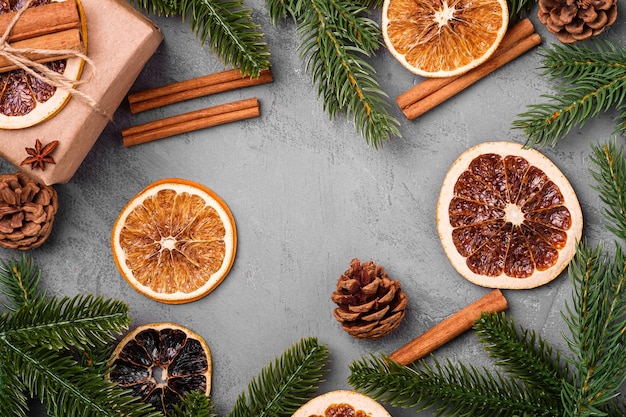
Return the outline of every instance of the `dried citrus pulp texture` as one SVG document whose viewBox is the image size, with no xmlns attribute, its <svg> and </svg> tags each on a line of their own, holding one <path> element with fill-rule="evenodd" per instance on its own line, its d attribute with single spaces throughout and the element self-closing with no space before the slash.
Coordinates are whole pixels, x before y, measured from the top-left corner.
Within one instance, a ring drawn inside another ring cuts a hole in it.
<svg viewBox="0 0 626 417">
<path fill-rule="evenodd" d="M 577 243 L 581 238 L 583 223 L 581 208 L 574 191 L 568 181 L 556 166 L 542 154 L 532 149 L 523 149 L 520 144 L 504 142 L 488 142 L 476 146 L 463 153 L 454 163 L 444 179 L 437 207 L 437 225 L 444 250 L 455 268 L 468 280 L 484 287 L 514 289 L 533 288 L 546 283 L 557 277 L 571 260 L 575 253 Z"/>
<path fill-rule="evenodd" d="M 384 0 L 381 25 L 384 40 L 389 51 L 405 68 L 418 75 L 426 77 L 442 77 L 458 75 L 478 66 L 491 56 L 503 38 L 508 26 L 508 8 L 505 0 Z"/>
<path fill-rule="evenodd" d="M 27 73 L 21 69 L 0 73 L 0 129 L 12 130 L 33 126 L 54 116 L 65 106 L 71 97 L 70 93 L 50 85 Z M 62 75 L 70 80 L 79 80 L 82 74 L 84 63 L 84 59 L 76 57 L 51 62 L 44 64 L 50 69 Z M 0 14 L 18 11 L 23 6 L 23 0 L 0 0 Z M 86 19 L 81 5 L 78 0 L 79 14 L 81 21 L 81 35 L 86 52 L 87 42 Z M 29 7 L 35 7 L 57 1 L 65 0 L 33 0 Z"/>
<path fill-rule="evenodd" d="M 228 207 L 219 196 L 203 185 L 183 179 L 164 179 L 151 184 L 129 201 L 120 214 L 113 228 L 111 243 L 114 259 L 119 270 L 131 286 L 139 292 L 153 299 L 166 303 L 177 304 L 196 300 L 208 294 L 226 277 L 234 261 L 236 249 L 236 231 L 234 219 Z"/>
<path fill-rule="evenodd" d="M 384 407 L 370 397 L 355 391 L 343 390 L 336 390 L 318 396 L 309 401 L 296 411 L 292 417 L 391 417 Z"/>
<path fill-rule="evenodd" d="M 108 378 L 123 388 L 131 390 L 132 395 L 141 397 L 144 402 L 149 403 L 165 414 L 176 404 L 181 403 L 181 396 L 190 391 L 201 391 L 209 395 L 211 387 L 212 364 L 210 350 L 203 338 L 188 329 L 174 323 L 158 323 L 140 326 L 125 336 L 115 349 L 112 362 L 113 368 Z"/>
</svg>

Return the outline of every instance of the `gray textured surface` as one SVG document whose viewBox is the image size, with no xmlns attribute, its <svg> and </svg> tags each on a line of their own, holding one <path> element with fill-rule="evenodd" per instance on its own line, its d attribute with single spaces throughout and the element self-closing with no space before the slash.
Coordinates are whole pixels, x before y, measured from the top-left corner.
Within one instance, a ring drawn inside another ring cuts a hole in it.
<svg viewBox="0 0 626 417">
<path fill-rule="evenodd" d="M 438 239 L 434 215 L 439 188 L 446 171 L 459 154 L 476 143 L 496 140 L 525 141 L 520 132 L 510 128 L 515 116 L 552 89 L 549 81 L 539 76 L 542 60 L 536 50 L 506 66 L 414 122 L 406 121 L 392 99 L 419 81 L 383 50 L 372 60 L 382 85 L 391 98 L 391 110 L 400 121 L 403 138 L 386 143 L 381 150 L 370 149 L 343 116 L 330 122 L 298 57 L 296 29 L 290 21 L 272 27 L 262 0 L 248 1 L 272 51 L 273 84 L 225 93 L 131 117 L 125 102 L 69 184 L 57 186 L 61 207 L 51 236 L 44 246 L 29 253 L 43 270 L 43 284 L 53 296 L 95 293 L 124 300 L 132 309 L 133 325 L 168 320 L 192 328 L 206 339 L 212 351 L 214 369 L 212 393 L 221 416 L 230 412 L 235 400 L 261 368 L 302 337 L 315 336 L 330 349 L 331 369 L 320 391 L 347 388 L 348 364 L 370 352 L 390 353 L 451 314 L 489 291 L 462 279 L 449 264 Z M 117 272 L 110 252 L 109 239 L 112 225 L 123 205 L 147 184 L 164 177 L 179 177 L 201 182 L 219 194 L 231 208 L 237 223 L 239 243 L 235 265 L 226 280 L 210 295 L 194 303 L 174 306 L 156 303 L 133 291 Z M 378 262 L 401 284 L 409 297 L 408 315 L 397 331 L 378 342 L 351 340 L 333 319 L 330 297 L 337 279 L 354 257 Z M 585 235 L 593 242 L 613 240 L 604 229 L 601 206 L 588 170 L 591 144 L 610 140 L 614 126 L 611 112 L 596 119 L 544 153 L 559 166 L 577 191 L 585 216 Z M 152 17 L 163 31 L 164 41 L 133 87 L 135 91 L 222 70 L 223 66 L 177 17 Z M 122 145 L 120 129 L 148 120 L 253 96 L 260 97 L 262 117 L 125 149 Z M 561 333 L 565 328 L 559 313 L 571 295 L 571 285 L 564 274 L 550 284 L 528 291 L 504 291 L 510 305 L 509 312 L 519 324 L 533 329 L 558 348 L 566 348 Z M 437 351 L 437 357 L 489 365 L 473 333 L 467 333 Z M 622 40 L 621 18 L 604 38 Z M 433 415 L 409 410 L 392 410 L 395 417 Z M 540 26 L 536 27 L 548 44 L 555 39 Z M 17 256 L 14 251 L 1 250 L 2 258 Z M 1 171 L 12 172 L 12 167 L 2 162 Z"/>
</svg>

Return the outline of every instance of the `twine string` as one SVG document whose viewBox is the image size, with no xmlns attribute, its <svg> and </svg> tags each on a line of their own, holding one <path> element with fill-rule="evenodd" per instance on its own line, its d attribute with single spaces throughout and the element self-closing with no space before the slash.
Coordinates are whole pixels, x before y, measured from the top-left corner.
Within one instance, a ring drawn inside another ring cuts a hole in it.
<svg viewBox="0 0 626 417">
<path fill-rule="evenodd" d="M 33 77 L 45 83 L 68 92 L 79 99 L 95 111 L 111 120 L 112 118 L 97 102 L 88 95 L 78 90 L 76 86 L 89 82 L 96 72 L 96 68 L 92 60 L 82 53 L 75 50 L 54 50 L 34 48 L 16 48 L 10 45 L 8 41 L 10 35 L 15 25 L 25 11 L 26 11 L 33 0 L 26 0 L 9 23 L 0 40 L 0 57 L 4 58 L 14 65 Z M 47 66 L 31 59 L 27 58 L 27 54 L 35 54 L 42 57 L 68 56 L 72 58 L 80 58 L 93 69 L 88 80 L 73 80 L 51 69 Z"/>
</svg>

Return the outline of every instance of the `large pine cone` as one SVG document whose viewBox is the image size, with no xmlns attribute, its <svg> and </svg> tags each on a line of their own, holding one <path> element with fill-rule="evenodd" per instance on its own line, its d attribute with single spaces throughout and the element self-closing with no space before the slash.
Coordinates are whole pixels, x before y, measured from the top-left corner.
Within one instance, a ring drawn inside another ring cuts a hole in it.
<svg viewBox="0 0 626 417">
<path fill-rule="evenodd" d="M 58 209 L 58 197 L 55 189 L 50 186 L 40 184 L 21 173 L 0 175 L 0 246 L 13 249 L 26 250 L 40 246 L 50 235 L 55 215 Z"/>
<path fill-rule="evenodd" d="M 549 31 L 557 35 L 557 38 L 564 43 L 571 43 L 589 38 L 597 35 L 603 32 L 606 27 L 611 25 L 617 20 L 617 0 L 538 0 L 538 20 L 545 25 Z"/>
<path fill-rule="evenodd" d="M 407 298 L 398 281 L 389 279 L 383 267 L 375 265 L 372 260 L 361 265 L 360 259 L 352 259 L 350 266 L 338 280 L 336 290 L 330 298 L 339 306 L 333 312 L 334 316 L 341 324 L 343 329 L 355 338 L 364 339 L 376 339 L 386 335 L 398 327 L 405 314 L 407 303 Z"/>
</svg>

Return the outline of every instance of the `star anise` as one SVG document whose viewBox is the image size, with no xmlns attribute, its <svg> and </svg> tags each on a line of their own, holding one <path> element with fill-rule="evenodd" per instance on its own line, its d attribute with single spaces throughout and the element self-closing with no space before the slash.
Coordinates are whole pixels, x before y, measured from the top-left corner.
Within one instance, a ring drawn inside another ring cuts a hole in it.
<svg viewBox="0 0 626 417">
<path fill-rule="evenodd" d="M 36 139 L 35 148 L 25 148 L 25 149 L 29 156 L 21 162 L 21 165 L 25 165 L 30 164 L 32 169 L 38 168 L 44 171 L 46 163 L 55 164 L 54 159 L 50 156 L 57 146 L 59 142 L 56 140 L 49 143 L 43 146 L 39 139 Z"/>
</svg>

